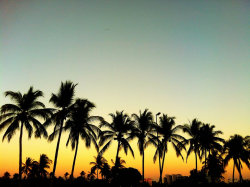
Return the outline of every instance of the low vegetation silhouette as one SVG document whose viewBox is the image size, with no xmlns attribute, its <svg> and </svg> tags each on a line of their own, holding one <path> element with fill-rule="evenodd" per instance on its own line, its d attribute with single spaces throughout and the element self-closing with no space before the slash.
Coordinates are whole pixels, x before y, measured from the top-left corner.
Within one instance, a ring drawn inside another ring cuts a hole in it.
<svg viewBox="0 0 250 187">
<path fill-rule="evenodd" d="M 15 173 L 12 177 L 7 170 L 0 179 L 0 186 L 104 186 L 120 186 L 124 187 L 137 186 L 167 186 L 199 185 L 208 186 L 212 183 L 215 186 L 247 186 L 250 184 L 248 180 L 244 180 L 242 173 L 243 166 L 250 169 L 250 136 L 243 137 L 237 134 L 233 135 L 227 140 L 221 138 L 222 131 L 216 130 L 215 126 L 201 121 L 195 118 L 187 124 L 180 125 L 175 123 L 175 118 L 164 113 L 158 113 L 154 116 L 152 112 L 147 109 L 129 115 L 122 111 L 110 112 L 111 122 L 106 121 L 102 116 L 92 116 L 91 113 L 95 107 L 94 103 L 86 99 L 74 97 L 77 84 L 67 81 L 61 83 L 59 90 L 57 94 L 52 94 L 49 101 L 53 104 L 55 108 L 47 108 L 39 99 L 43 96 L 43 92 L 30 87 L 27 92 L 23 94 L 19 92 L 7 91 L 3 94 L 10 98 L 12 103 L 2 105 L 0 109 L 0 131 L 5 130 L 2 139 L 10 141 L 19 130 L 19 173 Z M 25 129 L 28 133 L 29 140 L 34 133 L 35 138 L 45 138 L 50 142 L 57 138 L 54 161 L 45 154 L 41 154 L 39 160 L 28 157 L 23 163 L 22 156 L 23 132 Z M 177 157 L 181 157 L 183 161 L 187 161 L 190 155 L 194 153 L 195 160 L 194 169 L 190 171 L 190 175 L 186 177 L 180 177 L 175 180 L 167 176 L 163 176 L 165 165 L 166 156 L 170 148 L 173 148 Z M 68 138 L 66 146 L 70 145 L 74 153 L 71 171 L 65 173 L 64 176 L 55 177 L 60 142 L 62 133 L 68 133 Z M 92 145 L 96 148 L 97 154 L 90 163 L 91 167 L 90 171 L 83 170 L 77 174 L 80 177 L 75 177 L 74 169 L 77 162 L 77 156 L 79 141 L 84 141 L 86 149 Z M 155 153 L 152 159 L 154 162 L 159 161 L 159 179 L 151 184 L 145 178 L 145 150 L 149 145 L 155 148 Z M 138 148 L 142 160 L 141 164 L 142 174 L 136 168 L 126 167 L 126 160 L 118 155 L 122 148 L 126 154 L 130 152 L 134 158 L 134 148 L 130 145 L 130 141 L 136 139 Z M 224 182 L 223 175 L 230 160 L 233 160 L 233 169 L 232 180 L 229 184 Z M 112 143 L 117 143 L 116 153 L 111 161 L 112 165 L 105 158 L 105 153 L 110 147 Z M 48 136 L 47 127 L 51 125 L 54 126 L 53 132 Z M 239 175 L 239 180 L 235 183 L 235 168 Z M 198 160 L 202 165 L 201 170 L 198 170 Z M 51 167 L 52 173 L 49 173 Z M 156 121 L 158 116 L 159 122 Z"/>
</svg>

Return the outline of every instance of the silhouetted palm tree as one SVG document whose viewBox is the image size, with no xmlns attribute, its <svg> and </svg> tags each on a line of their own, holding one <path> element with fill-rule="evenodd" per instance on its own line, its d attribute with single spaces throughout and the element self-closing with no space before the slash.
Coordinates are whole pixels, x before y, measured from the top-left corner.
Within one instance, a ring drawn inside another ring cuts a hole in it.
<svg viewBox="0 0 250 187">
<path fill-rule="evenodd" d="M 124 160 L 120 157 L 118 157 L 115 163 L 112 158 L 111 161 L 112 162 L 114 166 L 113 167 L 120 169 L 125 168 L 127 168 L 123 165 L 126 164 L 126 161 Z"/>
<path fill-rule="evenodd" d="M 162 183 L 162 175 L 164 167 L 165 156 L 168 150 L 168 143 L 171 143 L 176 153 L 177 157 L 180 156 L 181 156 L 183 160 L 183 157 L 181 153 L 181 150 L 186 148 L 185 147 L 186 139 L 182 136 L 176 133 L 178 130 L 184 128 L 182 127 L 184 126 L 180 125 L 175 126 L 175 117 L 169 117 L 165 114 L 164 114 L 160 117 L 160 121 L 159 126 L 155 127 L 158 129 L 156 129 L 159 135 L 159 137 L 161 140 L 160 146 L 158 146 L 156 152 L 154 156 L 154 159 L 155 161 L 159 153 L 160 155 L 161 153 L 162 159 L 161 165 L 162 164 L 160 172 L 160 183 Z"/>
<path fill-rule="evenodd" d="M 75 91 L 75 88 L 77 84 L 74 84 L 70 81 L 66 81 L 65 83 L 61 83 L 61 85 L 58 93 L 56 94 L 52 94 L 50 101 L 57 109 L 55 113 L 53 114 L 51 118 L 46 121 L 45 124 L 47 126 L 53 123 L 55 125 L 53 133 L 49 136 L 49 141 L 53 141 L 56 136 L 58 135 L 57 145 L 56 148 L 54 162 L 52 174 L 55 176 L 56 167 L 59 148 L 61 136 L 63 128 L 64 121 L 66 120 L 70 113 L 72 108 Z"/>
<path fill-rule="evenodd" d="M 250 168 L 250 164 L 249 162 L 250 158 L 250 154 L 249 147 L 248 137 L 244 138 L 241 136 L 236 134 L 233 136 L 231 136 L 229 140 L 225 142 L 223 150 L 223 154 L 225 155 L 224 163 L 225 167 L 227 166 L 229 161 L 230 161 L 232 158 L 234 163 L 233 168 L 233 183 L 234 181 L 234 174 L 235 166 L 238 171 L 240 176 L 240 181 L 242 181 L 243 180 L 241 171 L 242 167 L 243 169 L 242 162 L 246 164 L 248 168 Z"/>
<path fill-rule="evenodd" d="M 44 178 L 46 178 L 49 173 L 49 172 L 46 170 L 50 168 L 50 164 L 52 163 L 52 159 L 51 161 L 46 154 L 42 154 L 41 156 L 40 154 L 39 167 L 39 175 Z"/>
<path fill-rule="evenodd" d="M 203 124 L 201 128 L 200 129 L 200 136 L 199 140 L 200 146 L 199 146 L 201 153 L 200 158 L 203 157 L 205 158 L 205 169 L 206 167 L 207 157 L 207 153 L 211 154 L 211 151 L 221 151 L 222 149 L 222 145 L 219 143 L 223 143 L 225 141 L 217 135 L 222 134 L 222 131 L 214 131 L 215 126 L 213 125 L 207 124 Z"/>
<path fill-rule="evenodd" d="M 29 157 L 27 158 L 26 159 L 25 163 L 22 164 L 22 173 L 24 173 L 26 178 L 28 178 L 28 176 L 32 169 L 32 165 L 34 160 Z"/>
<path fill-rule="evenodd" d="M 34 178 L 32 179 L 36 178 L 39 178 L 40 176 L 39 166 L 39 162 L 38 162 L 34 160 L 33 159 L 31 170 L 29 174 L 28 175 L 29 178 Z"/>
<path fill-rule="evenodd" d="M 225 174 L 224 165 L 224 161 L 221 154 L 220 154 L 216 151 L 212 151 L 212 152 L 208 157 L 207 161 L 207 165 L 206 166 L 204 165 L 202 169 L 206 171 L 208 171 L 208 175 L 211 177 L 211 181 L 214 183 L 216 182 L 220 182 L 221 179 L 225 179 L 224 178 L 222 175 L 224 172 Z"/>
<path fill-rule="evenodd" d="M 189 146 L 189 148 L 187 152 L 186 162 L 191 152 L 194 152 L 195 156 L 196 172 L 197 172 L 198 165 L 197 162 L 197 153 L 199 156 L 199 146 L 200 132 L 200 128 L 202 124 L 201 122 L 196 119 L 193 119 L 191 123 L 190 121 L 190 124 L 185 124 L 183 128 L 183 131 L 187 133 L 191 137 L 188 140 Z"/>
<path fill-rule="evenodd" d="M 128 140 L 127 134 L 131 131 L 133 124 L 131 120 L 127 114 L 123 114 L 123 111 L 118 113 L 118 111 L 114 114 L 108 114 L 112 117 L 112 121 L 111 123 L 105 122 L 107 121 L 102 120 L 100 127 L 106 127 L 110 130 L 103 130 L 100 137 L 99 146 L 101 146 L 105 143 L 107 144 L 105 144 L 100 152 L 100 154 L 102 154 L 108 149 L 114 139 L 118 142 L 116 157 L 116 162 L 117 162 L 119 155 L 119 151 L 123 148 L 125 152 L 126 155 L 128 151 L 128 148 L 134 158 L 134 153 L 129 143 L 129 138 Z"/>
<path fill-rule="evenodd" d="M 107 180 L 109 179 L 111 174 L 111 170 L 110 165 L 106 162 L 105 162 L 102 167 L 100 171 L 101 176 L 102 174 L 102 179 L 103 177 L 106 181 Z"/>
<path fill-rule="evenodd" d="M 92 110 L 95 106 L 95 105 L 89 101 L 85 99 L 77 99 L 75 103 L 74 104 L 72 112 L 69 116 L 68 120 L 67 120 L 65 125 L 65 129 L 70 131 L 67 143 L 66 146 L 70 142 L 71 142 L 71 146 L 73 151 L 75 148 L 75 153 L 73 161 L 71 174 L 71 178 L 73 178 L 75 163 L 77 155 L 79 141 L 79 137 L 80 138 L 85 141 L 85 144 L 87 148 L 89 148 L 92 142 L 94 144 L 96 149 L 98 150 L 98 146 L 96 142 L 97 134 L 95 133 L 99 134 L 99 128 L 92 124 L 91 124 L 94 120 L 99 119 L 101 118 L 97 116 L 90 116 L 91 109 Z"/>
<path fill-rule="evenodd" d="M 41 137 L 41 135 L 47 138 L 47 133 L 44 127 L 37 118 L 43 117 L 41 118 L 47 119 L 51 113 L 52 109 L 46 109 L 44 104 L 37 99 L 43 96 L 43 92 L 39 90 L 33 90 L 33 87 L 30 87 L 27 93 L 23 94 L 17 92 L 9 91 L 5 92 L 5 97 L 9 96 L 13 100 L 14 104 L 6 104 L 1 107 L 0 115 L 0 130 L 6 127 L 8 127 L 3 137 L 3 141 L 7 135 L 8 141 L 10 141 L 12 137 L 16 132 L 16 130 L 20 129 L 19 142 L 19 178 L 21 181 L 22 175 L 22 147 L 23 127 L 25 127 L 28 132 L 28 137 L 31 138 L 33 131 L 33 126 L 35 129 L 35 137 Z"/>
<path fill-rule="evenodd" d="M 148 145 L 152 140 L 152 136 L 153 136 L 152 132 L 153 124 L 154 124 L 153 120 L 153 116 L 151 112 L 146 109 L 145 109 L 143 113 L 139 112 L 139 115 L 135 114 L 131 114 L 134 119 L 134 126 L 130 136 L 131 139 L 135 138 L 134 137 L 138 138 L 138 140 L 137 144 L 139 149 L 140 155 L 142 155 L 142 181 L 144 181 L 144 160 L 145 156 L 144 151 Z"/>
<path fill-rule="evenodd" d="M 93 157 L 95 158 L 95 162 L 90 162 L 91 165 L 93 165 L 91 169 L 92 174 L 93 173 L 97 172 L 97 180 L 98 178 L 98 170 L 102 170 L 104 166 L 105 163 L 107 163 L 107 160 L 103 157 L 101 156 L 103 155 L 98 154 L 97 157 Z"/>
</svg>

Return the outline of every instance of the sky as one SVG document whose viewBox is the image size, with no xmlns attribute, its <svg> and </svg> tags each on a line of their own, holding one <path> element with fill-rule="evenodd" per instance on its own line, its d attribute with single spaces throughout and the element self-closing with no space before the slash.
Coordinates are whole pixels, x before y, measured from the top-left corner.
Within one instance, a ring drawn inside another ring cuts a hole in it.
<svg viewBox="0 0 250 187">
<path fill-rule="evenodd" d="M 42 100 L 48 107 L 52 106 L 48 101 L 52 93 L 57 93 L 61 81 L 70 80 L 78 84 L 76 88 L 76 97 L 87 98 L 97 105 L 92 114 L 102 116 L 109 121 L 108 113 L 113 113 L 117 110 L 123 110 L 129 114 L 136 113 L 147 108 L 155 114 L 159 112 L 175 116 L 177 124 L 183 124 L 194 118 L 216 126 L 216 130 L 221 130 L 225 133 L 221 137 L 227 139 L 233 134 L 249 135 L 250 129 L 250 58 L 249 54 L 250 32 L 250 5 L 249 1 L 239 1 L 227 0 L 221 1 L 213 0 L 207 1 L 203 0 L 177 1 L 159 0 L 155 1 L 147 0 L 87 0 L 56 0 L 52 1 L 24 0 L 0 0 L 0 105 L 12 102 L 2 94 L 8 90 L 26 92 L 30 86 L 43 91 L 45 96 Z M 1 154 L 0 159 L 0 176 L 7 170 L 12 174 L 18 171 L 18 132 L 8 144 L 6 140 L 0 143 Z M 23 159 L 30 157 L 38 159 L 40 154 L 45 153 L 53 160 L 55 151 L 56 141 L 49 143 L 44 139 L 34 139 L 28 140 L 26 136 L 23 140 Z M 176 157 L 172 149 L 168 151 L 164 174 L 181 174 L 188 175 L 190 170 L 195 167 L 194 155 L 191 155 L 187 163 Z M 61 143 L 56 174 L 63 175 L 66 171 L 70 172 L 74 154 L 70 147 L 65 146 L 67 133 L 64 133 Z M 86 149 L 81 141 L 74 175 L 79 175 L 80 171 L 89 171 L 89 164 L 97 154 L 94 148 Z M 158 165 L 152 162 L 154 148 L 150 147 L 146 151 L 145 176 L 155 179 L 159 176 Z M 123 159 L 127 162 L 126 166 L 136 167 L 141 172 L 141 158 L 137 150 L 136 142 L 132 142 L 135 152 L 135 159 L 130 155 L 121 154 Z M 116 142 L 103 156 L 109 161 L 115 157 Z M 231 177 L 232 168 L 230 164 L 226 169 L 226 178 Z M 244 168 L 243 177 L 250 178 L 249 170 Z M 5 131 L 0 131 L 1 138 Z M 50 134 L 53 129 L 48 128 Z"/>
</svg>

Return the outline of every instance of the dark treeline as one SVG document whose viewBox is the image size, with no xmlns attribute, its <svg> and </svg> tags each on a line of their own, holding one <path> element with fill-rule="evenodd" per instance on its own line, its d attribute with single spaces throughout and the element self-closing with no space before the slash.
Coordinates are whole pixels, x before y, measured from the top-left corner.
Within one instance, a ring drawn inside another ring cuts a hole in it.
<svg viewBox="0 0 250 187">
<path fill-rule="evenodd" d="M 242 171 L 243 163 L 250 169 L 250 136 L 243 137 L 236 134 L 225 140 L 218 136 L 223 132 L 215 129 L 215 126 L 194 119 L 187 124 L 177 125 L 174 117 L 168 115 L 160 112 L 155 115 L 147 109 L 136 114 L 129 115 L 122 111 L 118 111 L 110 114 L 111 119 L 110 123 L 100 116 L 92 116 L 91 112 L 95 108 L 95 104 L 87 99 L 75 98 L 75 91 L 77 84 L 67 81 L 61 84 L 58 93 L 52 94 L 49 101 L 53 104 L 54 108 L 48 108 L 38 99 L 43 96 L 43 92 L 30 87 L 27 93 L 23 94 L 19 92 L 7 91 L 3 94 L 14 102 L 0 106 L 0 131 L 6 129 L 2 139 L 10 141 L 15 133 L 19 130 L 19 173 L 11 176 L 7 171 L 0 181 L 0 185 L 8 184 L 8 186 L 18 184 L 42 186 L 46 185 L 63 186 L 71 185 L 80 186 L 84 184 L 87 186 L 99 185 L 120 186 L 131 186 L 148 185 L 144 179 L 144 160 L 145 156 L 144 151 L 150 145 L 155 147 L 155 153 L 153 159 L 160 174 L 159 179 L 154 185 L 166 185 L 166 181 L 163 175 L 165 159 L 170 146 L 175 150 L 177 158 L 179 155 L 183 161 L 188 159 L 191 153 L 194 153 L 195 161 L 194 170 L 190 171 L 190 176 L 182 178 L 171 184 L 176 186 L 184 184 L 205 184 L 210 182 L 222 185 L 223 177 L 222 176 L 229 161 L 233 159 L 233 168 L 232 183 L 234 183 L 235 170 L 239 175 L 239 181 L 241 185 L 250 183 L 243 180 Z M 28 131 L 28 137 L 31 138 L 33 134 L 37 138 L 45 137 L 49 142 L 56 140 L 55 156 L 53 161 L 44 154 L 41 154 L 38 162 L 28 157 L 24 163 L 22 160 L 22 139 L 24 130 Z M 74 153 L 71 172 L 56 179 L 55 175 L 60 144 L 61 136 L 63 132 L 68 132 L 68 139 L 66 145 L 70 145 Z M 79 141 L 84 141 L 86 147 L 94 146 L 97 152 L 96 158 L 89 164 L 93 166 L 87 175 L 83 170 L 80 174 L 80 177 L 74 178 L 74 170 L 76 162 Z M 134 158 L 134 152 L 129 143 L 132 139 L 136 139 L 139 151 L 142 161 L 142 173 L 133 168 L 126 168 L 124 165 L 125 161 L 119 155 L 120 150 L 124 150 L 126 154 L 130 152 Z M 113 166 L 110 166 L 104 156 L 105 152 L 113 142 L 117 142 L 117 150 L 112 161 Z M 54 126 L 53 132 L 49 135 L 46 130 L 48 126 Z M 198 161 L 202 162 L 202 169 L 198 170 Z M 47 171 L 53 163 L 53 169 L 51 173 Z M 181 136 L 182 132 L 186 133 L 188 138 Z"/>
</svg>

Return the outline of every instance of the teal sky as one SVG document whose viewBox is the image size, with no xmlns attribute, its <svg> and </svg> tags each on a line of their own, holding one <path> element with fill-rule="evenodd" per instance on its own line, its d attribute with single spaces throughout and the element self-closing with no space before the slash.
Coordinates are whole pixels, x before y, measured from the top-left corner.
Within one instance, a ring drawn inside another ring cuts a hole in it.
<svg viewBox="0 0 250 187">
<path fill-rule="evenodd" d="M 49 100 L 50 94 L 57 91 L 61 81 L 70 80 L 78 84 L 76 96 L 88 98 L 98 106 L 94 113 L 105 116 L 116 110 L 124 110 L 129 113 L 134 113 L 147 107 L 155 113 L 160 111 L 177 117 L 177 123 L 184 123 L 196 117 L 205 122 L 216 125 L 217 129 L 224 131 L 226 137 L 235 133 L 246 135 L 250 133 L 250 55 L 249 18 L 250 6 L 249 1 L 232 1 L 228 0 L 220 1 L 216 0 L 178 1 L 128 0 L 124 1 L 112 0 L 66 1 L 62 0 L 22 1 L 14 1 L 1 0 L 0 5 L 0 93 L 0 104 L 8 102 L 4 97 L 3 92 L 9 90 L 25 92 L 31 85 L 45 92 L 45 104 Z"/>
</svg>

